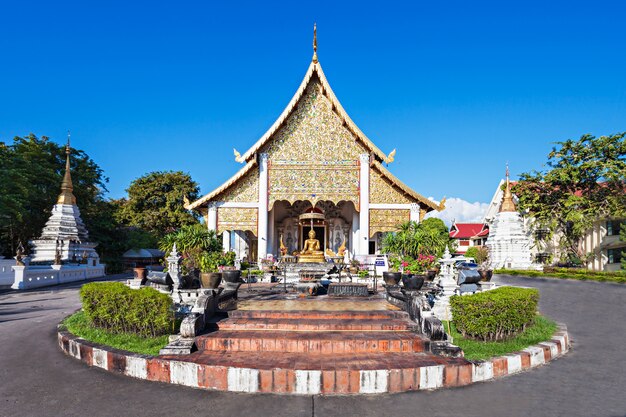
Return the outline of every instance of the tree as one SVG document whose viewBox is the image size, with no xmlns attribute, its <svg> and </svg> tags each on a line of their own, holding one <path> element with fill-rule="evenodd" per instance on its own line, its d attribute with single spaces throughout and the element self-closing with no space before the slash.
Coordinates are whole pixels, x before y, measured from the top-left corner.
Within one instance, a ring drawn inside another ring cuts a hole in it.
<svg viewBox="0 0 626 417">
<path fill-rule="evenodd" d="M 532 214 L 539 227 L 547 229 L 561 237 L 560 246 L 570 260 L 587 260 L 587 255 L 582 252 L 581 240 L 596 220 L 607 216 L 622 217 L 626 216 L 626 143 L 624 139 L 626 133 L 597 137 L 590 135 L 584 135 L 578 140 L 559 141 L 548 155 L 547 170 L 523 173 L 513 190 L 519 199 L 519 208 Z"/>
<path fill-rule="evenodd" d="M 626 222 L 622 222 L 620 230 L 620 241 L 625 242 L 626 242 Z M 625 270 L 626 270 L 626 248 L 624 248 L 624 249 L 621 253 L 621 268 Z"/>
<path fill-rule="evenodd" d="M 383 250 L 386 252 L 416 258 L 420 255 L 431 255 L 439 258 L 445 250 L 446 246 L 452 246 L 453 243 L 449 237 L 448 229 L 442 220 L 435 218 L 429 218 L 424 220 L 420 223 L 411 221 L 401 224 L 397 232 L 389 233 L 383 238 Z"/>
<path fill-rule="evenodd" d="M 20 240 L 24 245 L 30 240 L 39 236 L 49 216 L 58 196 L 65 167 L 65 147 L 52 142 L 45 136 L 39 138 L 32 133 L 26 137 L 15 137 L 10 145 L 0 141 L 0 253 L 7 256 L 12 256 Z M 71 148 L 71 167 L 74 192 L 81 210 L 81 215 L 88 229 L 92 226 L 95 218 L 100 215 L 108 180 L 101 169 L 85 152 Z"/>
<path fill-rule="evenodd" d="M 183 202 L 184 198 L 197 199 L 199 191 L 198 184 L 192 180 L 189 175 L 179 171 L 171 172 L 152 172 L 132 181 L 128 189 L 128 199 L 120 201 L 121 207 L 117 215 L 119 220 L 124 223 L 150 232 L 159 238 L 181 227 L 198 223 L 198 215 L 185 209 Z"/>
</svg>

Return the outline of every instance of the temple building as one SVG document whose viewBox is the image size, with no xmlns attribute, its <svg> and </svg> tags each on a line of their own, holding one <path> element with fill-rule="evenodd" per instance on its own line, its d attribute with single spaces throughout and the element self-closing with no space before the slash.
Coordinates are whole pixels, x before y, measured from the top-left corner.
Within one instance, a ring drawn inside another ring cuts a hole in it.
<svg viewBox="0 0 626 417">
<path fill-rule="evenodd" d="M 64 176 L 61 186 L 61 192 L 40 237 L 30 242 L 33 249 L 31 262 L 45 262 L 54 261 L 58 263 L 62 261 L 75 261 L 85 259 L 90 259 L 92 264 L 99 264 L 99 257 L 95 249 L 97 244 L 89 241 L 88 232 L 80 216 L 80 212 L 74 195 L 70 169 L 70 148 L 69 139 L 66 148 L 66 164 Z"/>
<path fill-rule="evenodd" d="M 313 57 L 304 79 L 286 108 L 272 126 L 252 147 L 242 154 L 235 150 L 236 161 L 243 164 L 242 168 L 223 185 L 194 202 L 186 201 L 186 208 L 199 211 L 204 217 L 209 229 L 223 235 L 224 249 L 235 251 L 240 259 L 259 260 L 281 252 L 291 254 L 303 248 L 312 229 L 322 251 L 340 251 L 344 247 L 352 256 L 374 254 L 379 250 L 383 234 L 397 229 L 398 224 L 409 220 L 420 221 L 430 211 L 444 209 L 444 202 L 433 202 L 414 191 L 389 172 L 384 165 L 393 162 L 395 150 L 388 155 L 376 146 L 355 124 L 347 114 L 333 92 L 318 61 L 316 36 L 314 31 Z"/>
</svg>

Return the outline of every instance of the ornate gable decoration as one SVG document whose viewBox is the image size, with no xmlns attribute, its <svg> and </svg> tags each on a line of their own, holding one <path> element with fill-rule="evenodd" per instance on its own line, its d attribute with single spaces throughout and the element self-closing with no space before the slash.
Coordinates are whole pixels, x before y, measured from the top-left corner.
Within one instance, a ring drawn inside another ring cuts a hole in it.
<svg viewBox="0 0 626 417">
<path fill-rule="evenodd" d="M 259 151 L 269 155 L 268 177 L 269 199 L 269 210 L 276 201 L 285 200 L 292 204 L 298 200 L 310 201 L 314 205 L 319 201 L 328 200 L 336 204 L 342 201 L 352 201 L 358 208 L 359 196 L 359 154 L 368 152 L 366 147 L 355 140 L 355 136 L 344 124 L 343 120 L 334 112 L 331 100 L 323 94 L 323 87 L 317 76 L 313 76 L 299 101 L 281 128 L 276 131 L 271 140 L 262 146 Z"/>
</svg>

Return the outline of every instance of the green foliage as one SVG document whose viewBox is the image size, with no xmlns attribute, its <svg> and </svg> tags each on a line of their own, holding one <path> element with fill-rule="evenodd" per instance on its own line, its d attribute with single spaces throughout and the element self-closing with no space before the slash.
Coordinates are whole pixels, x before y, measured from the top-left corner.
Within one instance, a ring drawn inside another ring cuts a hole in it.
<svg viewBox="0 0 626 417">
<path fill-rule="evenodd" d="M 519 209 L 528 211 L 536 220 L 537 226 L 550 230 L 551 234 L 558 233 L 562 238 L 559 246 L 567 253 L 566 258 L 588 261 L 587 254 L 583 253 L 581 241 L 585 233 L 598 218 L 611 216 L 618 217 L 626 217 L 626 194 L 624 190 L 626 182 L 626 149 L 625 132 L 613 135 L 597 137 L 590 135 L 584 135 L 578 140 L 569 140 L 557 143 L 548 156 L 548 171 L 542 172 L 523 173 L 513 190 L 519 198 Z"/>
<path fill-rule="evenodd" d="M 134 290 L 119 282 L 97 282 L 85 284 L 80 291 L 80 296 L 85 314 L 94 326 L 101 328 L 113 333 L 130 333 L 145 337 L 155 337 L 173 332 L 174 322 L 171 299 L 168 295 L 160 293 L 152 288 L 143 288 L 139 290 Z"/>
<path fill-rule="evenodd" d="M 476 260 L 479 254 L 479 248 L 475 246 L 471 246 L 473 247 L 469 247 L 465 253 L 464 257 L 470 257 Z"/>
<path fill-rule="evenodd" d="M 495 290 L 464 296 L 453 296 L 450 300 L 452 314 L 455 326 L 464 337 L 487 341 L 497 341 L 506 339 L 514 336 L 533 323 L 536 315 L 539 293 L 536 289 L 509 287 L 501 287 Z"/>
<path fill-rule="evenodd" d="M 217 253 L 221 255 L 222 247 L 222 243 L 217 237 L 215 231 L 209 231 L 204 224 L 195 223 L 191 225 L 183 226 L 177 230 L 169 233 L 162 238 L 159 243 L 160 249 L 166 253 L 170 253 L 175 242 L 178 250 L 183 255 L 183 262 L 182 264 L 185 274 L 196 268 L 201 268 L 200 262 L 204 262 L 204 266 L 208 272 L 212 268 L 210 264 L 212 260 L 203 258 L 204 254 L 208 254 Z M 220 265 L 223 265 L 225 261 L 220 261 Z"/>
<path fill-rule="evenodd" d="M 161 348 L 165 347 L 168 342 L 168 335 L 164 335 L 156 337 L 143 337 L 132 334 L 124 333 L 118 334 L 94 327 L 83 311 L 80 311 L 65 319 L 62 323 L 69 332 L 88 341 L 135 353 L 157 356 Z"/>
<path fill-rule="evenodd" d="M 199 268 L 201 272 L 206 273 L 214 273 L 219 272 L 219 268 L 222 264 L 223 258 L 222 254 L 218 252 L 205 252 L 200 255 L 199 260 Z"/>
<path fill-rule="evenodd" d="M 556 323 L 542 316 L 537 315 L 533 324 L 528 327 L 518 335 L 508 340 L 492 342 L 487 342 L 470 339 L 463 337 L 458 331 L 452 322 L 450 326 L 454 344 L 458 346 L 463 350 L 465 358 L 469 360 L 485 360 L 493 357 L 505 355 L 519 351 L 533 345 L 550 340 L 557 329 Z M 445 329 L 448 329 L 447 322 L 444 322 Z"/>
<path fill-rule="evenodd" d="M 448 229 L 440 219 L 432 218 L 424 219 L 421 223 L 411 221 L 401 224 L 398 231 L 386 234 L 383 240 L 383 251 L 413 258 L 417 258 L 420 254 L 425 255 L 431 255 L 438 258 L 443 254 L 446 246 L 450 246 L 451 251 L 453 248 L 453 242 L 449 237 Z"/>
<path fill-rule="evenodd" d="M 605 271 L 594 271 L 581 268 L 545 268 L 544 271 L 536 271 L 514 270 L 501 269 L 494 271 L 494 274 L 512 275 L 516 275 L 528 277 L 552 278 L 567 279 L 573 279 L 585 281 L 587 280 L 592 281 L 622 283 L 626 283 L 626 271 L 609 272 Z"/>
<path fill-rule="evenodd" d="M 184 208 L 184 199 L 196 200 L 198 196 L 199 190 L 198 184 L 192 180 L 189 175 L 179 171 L 175 172 L 152 172 L 132 181 L 128 189 L 128 200 L 121 200 L 121 208 L 118 214 L 118 218 L 121 222 L 150 232 L 160 238 L 173 231 L 183 226 L 197 224 L 197 214 L 190 212 Z"/>
<path fill-rule="evenodd" d="M 65 147 L 54 143 L 44 136 L 40 138 L 32 134 L 25 137 L 15 137 L 10 145 L 0 141 L 0 255 L 14 256 L 17 245 L 20 240 L 25 245 L 30 240 L 39 236 L 48 218 L 59 194 L 65 167 Z M 107 216 L 107 203 L 103 198 L 108 180 L 101 169 L 85 152 L 71 148 L 71 172 L 75 195 L 81 210 L 81 215 L 94 241 L 105 241 L 104 230 L 98 225 L 111 221 Z"/>
</svg>

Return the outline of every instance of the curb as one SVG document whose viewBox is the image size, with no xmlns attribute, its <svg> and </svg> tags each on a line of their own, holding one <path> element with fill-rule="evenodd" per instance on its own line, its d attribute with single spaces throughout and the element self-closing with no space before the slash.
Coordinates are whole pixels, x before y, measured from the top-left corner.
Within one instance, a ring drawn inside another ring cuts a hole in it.
<svg viewBox="0 0 626 417">
<path fill-rule="evenodd" d="M 200 364 L 132 353 L 89 342 L 61 329 L 57 333 L 59 347 L 68 355 L 85 363 L 111 372 L 145 380 L 169 383 L 210 390 L 253 393 L 257 392 L 268 393 L 313 395 L 318 394 L 333 395 L 394 393 L 419 390 L 430 390 L 468 385 L 522 372 L 545 364 L 565 354 L 570 349 L 570 341 L 566 326 L 561 324 L 551 340 L 526 348 L 519 352 L 482 361 L 398 369 L 364 370 L 304 370 L 282 369 L 254 369 Z"/>
</svg>

